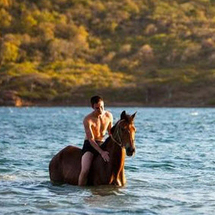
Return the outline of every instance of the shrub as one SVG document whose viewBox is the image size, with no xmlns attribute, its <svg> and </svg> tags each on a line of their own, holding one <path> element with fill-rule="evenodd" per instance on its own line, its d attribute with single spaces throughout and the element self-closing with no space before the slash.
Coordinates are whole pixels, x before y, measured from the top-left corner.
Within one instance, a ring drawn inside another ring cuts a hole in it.
<svg viewBox="0 0 215 215">
<path fill-rule="evenodd" d="M 10 62 L 15 62 L 17 60 L 18 56 L 18 50 L 19 50 L 18 46 L 10 42 L 3 42 L 5 43 L 1 44 L 0 51 L 0 64 L 2 64 Z"/>
</svg>

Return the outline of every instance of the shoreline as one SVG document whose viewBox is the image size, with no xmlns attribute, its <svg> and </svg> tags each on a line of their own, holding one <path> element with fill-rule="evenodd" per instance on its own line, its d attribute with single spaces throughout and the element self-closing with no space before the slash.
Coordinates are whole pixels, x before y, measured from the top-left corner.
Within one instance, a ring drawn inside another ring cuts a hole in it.
<svg viewBox="0 0 215 215">
<path fill-rule="evenodd" d="M 208 105 L 200 104 L 202 105 L 192 104 L 185 104 L 187 103 L 181 104 L 183 103 L 177 104 L 147 104 L 135 102 L 105 102 L 105 106 L 108 107 L 130 107 L 149 108 L 214 108 L 215 106 L 213 105 Z M 39 102 L 37 103 L 26 103 L 17 105 L 15 104 L 1 104 L 0 107 L 16 107 L 20 108 L 33 107 L 39 107 L 43 108 L 50 107 L 90 107 L 90 103 L 88 104 L 84 102 L 82 104 L 81 102 L 75 103 L 55 103 L 43 102 Z"/>
<path fill-rule="evenodd" d="M 138 99 L 134 100 L 133 101 L 122 97 L 114 99 L 110 97 L 106 96 L 106 98 L 104 97 L 105 102 L 105 106 L 110 107 L 130 107 L 161 108 L 211 108 L 215 107 L 215 102 L 208 102 L 206 98 L 196 96 L 191 99 L 182 97 L 177 97 L 170 99 L 164 98 L 160 98 L 154 99 L 150 101 L 146 101 Z M 0 96 L 0 107 L 57 107 L 91 107 L 90 100 L 85 97 L 69 99 L 65 99 L 60 101 L 54 100 L 27 100 L 19 97 L 16 91 L 8 91 Z"/>
</svg>

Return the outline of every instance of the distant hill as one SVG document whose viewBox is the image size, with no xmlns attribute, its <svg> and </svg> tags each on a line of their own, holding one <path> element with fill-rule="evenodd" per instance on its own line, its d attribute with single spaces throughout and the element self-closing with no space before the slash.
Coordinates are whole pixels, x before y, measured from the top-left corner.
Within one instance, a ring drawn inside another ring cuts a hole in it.
<svg viewBox="0 0 215 215">
<path fill-rule="evenodd" d="M 42 0 L 34 1 L 30 0 L 0 0 L 0 105 L 88 105 L 89 97 L 94 94 L 101 94 L 109 105 L 171 106 L 215 106 L 215 0 L 197 0 L 193 1 L 179 0 L 164 0 L 160 1 L 150 0 Z"/>
</svg>

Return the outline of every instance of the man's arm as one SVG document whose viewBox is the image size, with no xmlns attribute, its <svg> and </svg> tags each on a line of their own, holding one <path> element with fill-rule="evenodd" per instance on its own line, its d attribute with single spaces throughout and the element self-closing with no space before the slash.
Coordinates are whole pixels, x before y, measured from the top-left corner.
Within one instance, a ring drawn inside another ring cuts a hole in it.
<svg viewBox="0 0 215 215">
<path fill-rule="evenodd" d="M 105 161 L 107 161 L 108 163 L 109 159 L 109 153 L 107 151 L 103 151 L 100 147 L 96 142 L 94 138 L 93 131 L 92 133 L 91 125 L 88 119 L 86 117 L 83 122 L 85 130 L 86 136 L 93 148 L 95 148 L 97 150 L 104 160 Z"/>
<path fill-rule="evenodd" d="M 109 122 L 107 130 L 108 130 L 108 134 L 111 135 L 111 129 L 113 125 L 113 117 L 111 113 L 110 112 L 108 113 L 109 115 L 110 122 Z"/>
</svg>

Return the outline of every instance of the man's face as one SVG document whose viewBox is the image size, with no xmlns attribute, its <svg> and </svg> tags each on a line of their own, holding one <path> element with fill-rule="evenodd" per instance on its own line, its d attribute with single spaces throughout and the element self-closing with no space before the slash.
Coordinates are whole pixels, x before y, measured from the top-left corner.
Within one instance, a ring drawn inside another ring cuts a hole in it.
<svg viewBox="0 0 215 215">
<path fill-rule="evenodd" d="M 99 102 L 93 105 L 93 108 L 95 112 L 99 115 L 103 113 L 104 109 L 104 102 L 103 101 L 99 101 Z"/>
</svg>

